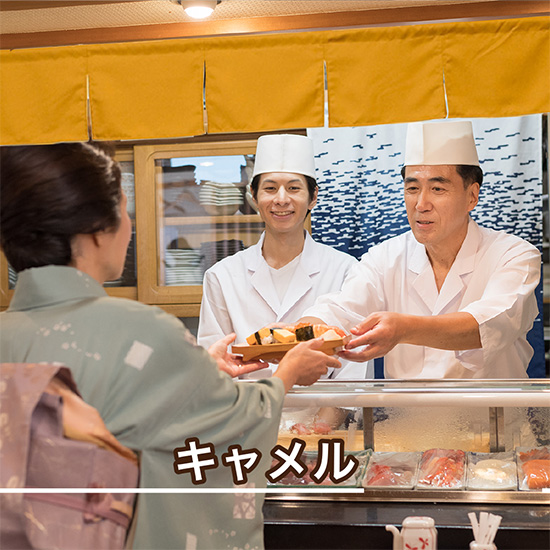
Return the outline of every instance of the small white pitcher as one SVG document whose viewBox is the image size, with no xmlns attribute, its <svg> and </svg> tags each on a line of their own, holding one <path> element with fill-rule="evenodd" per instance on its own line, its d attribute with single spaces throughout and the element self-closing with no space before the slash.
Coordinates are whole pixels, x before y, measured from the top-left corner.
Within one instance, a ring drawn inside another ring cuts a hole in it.
<svg viewBox="0 0 550 550">
<path fill-rule="evenodd" d="M 404 519 L 401 532 L 394 525 L 386 525 L 386 530 L 390 531 L 394 534 L 393 545 L 393 550 L 437 550 L 437 531 L 435 528 L 435 523 L 433 518 L 429 517 L 412 516 Z"/>
</svg>

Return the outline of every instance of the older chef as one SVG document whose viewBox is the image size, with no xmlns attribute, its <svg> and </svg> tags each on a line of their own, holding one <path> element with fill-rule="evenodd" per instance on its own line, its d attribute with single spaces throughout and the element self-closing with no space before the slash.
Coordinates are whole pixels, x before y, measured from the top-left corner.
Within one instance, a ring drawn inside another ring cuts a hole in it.
<svg viewBox="0 0 550 550">
<path fill-rule="evenodd" d="M 533 351 L 525 337 L 538 313 L 534 292 L 540 277 L 540 254 L 534 246 L 513 235 L 480 227 L 469 215 L 477 204 L 482 178 L 471 123 L 467 121 L 448 121 L 439 123 L 414 123 L 408 127 L 404 170 L 404 195 L 410 231 L 371 248 L 347 279 L 341 291 L 321 298 L 304 313 L 304 320 L 320 320 L 349 329 L 356 337 L 348 344 L 342 358 L 359 361 L 385 356 L 385 377 L 395 378 L 524 378 Z"/>
<path fill-rule="evenodd" d="M 251 192 L 265 226 L 265 231 L 256 245 L 218 262 L 206 272 L 203 284 L 203 295 L 198 333 L 198 344 L 208 347 L 226 335 L 236 333 L 236 342 L 245 342 L 247 336 L 266 325 L 293 321 L 321 295 L 339 290 L 346 276 L 357 260 L 351 256 L 315 241 L 304 228 L 304 221 L 317 201 L 313 146 L 312 140 L 302 135 L 262 135 L 258 140 L 251 188 Z M 366 378 L 366 364 L 349 364 L 340 370 L 348 378 L 353 377 Z M 270 369 L 263 369 L 253 374 L 255 378 L 270 375 Z"/>
</svg>

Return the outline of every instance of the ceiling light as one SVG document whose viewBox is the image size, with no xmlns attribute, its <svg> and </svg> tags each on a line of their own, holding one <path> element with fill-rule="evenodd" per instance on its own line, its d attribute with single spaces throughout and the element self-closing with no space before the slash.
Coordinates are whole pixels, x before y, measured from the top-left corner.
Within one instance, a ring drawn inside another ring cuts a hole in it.
<svg viewBox="0 0 550 550">
<path fill-rule="evenodd" d="M 187 15 L 195 19 L 203 19 L 209 17 L 212 13 L 217 5 L 222 0 L 179 0 L 179 2 L 182 6 Z"/>
</svg>

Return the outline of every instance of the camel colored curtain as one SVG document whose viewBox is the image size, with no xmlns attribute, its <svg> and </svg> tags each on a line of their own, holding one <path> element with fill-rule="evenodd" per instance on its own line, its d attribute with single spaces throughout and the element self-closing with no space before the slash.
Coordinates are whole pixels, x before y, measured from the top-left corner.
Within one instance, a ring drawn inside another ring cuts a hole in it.
<svg viewBox="0 0 550 550">
<path fill-rule="evenodd" d="M 444 40 L 445 62 L 445 76 L 450 117 L 493 117 L 514 116 L 531 113 L 541 113 L 550 111 L 550 17 L 533 18 L 497 21 L 486 21 L 442 26 Z"/>
<path fill-rule="evenodd" d="M 239 38 L 211 39 L 206 43 L 206 106 L 208 117 L 208 129 L 210 133 L 227 132 L 250 132 L 322 126 L 324 114 L 324 80 L 323 49 L 320 43 L 321 33 L 303 33 Z"/>
<path fill-rule="evenodd" d="M 212 133 L 280 131 L 295 128 L 312 128 L 324 126 L 325 64 L 327 81 L 330 127 L 363 126 L 452 117 L 498 117 L 550 112 L 550 17 L 530 17 L 517 19 L 434 24 L 254 36 L 172 40 L 3 51 L 0 58 L 0 139 L 2 144 L 45 143 L 87 140 L 89 126 L 95 140 L 167 139 Z M 86 110 L 88 78 L 91 121 Z M 208 121 L 204 129 L 204 100 Z"/>
<path fill-rule="evenodd" d="M 329 33 L 326 42 L 326 51 L 330 126 L 352 126 L 404 122 L 448 117 L 496 117 L 548 112 L 550 108 L 550 20 L 547 16 L 505 20 L 419 25 L 335 32 Z M 445 93 L 449 111 L 445 104 Z"/>
<path fill-rule="evenodd" d="M 202 48 L 200 42 L 191 40 L 168 40 L 138 43 L 126 43 L 89 46 L 90 101 L 92 134 L 94 139 L 111 140 L 171 138 L 204 134 L 203 111 L 203 81 L 204 73 Z"/>
<path fill-rule="evenodd" d="M 4 145 L 41 144 L 68 141 L 88 140 L 86 92 L 86 61 L 84 49 L 77 47 L 65 47 L 63 48 L 46 48 L 9 51 L 5 50 L 0 52 L 0 143 Z"/>
<path fill-rule="evenodd" d="M 328 36 L 326 47 L 329 113 L 329 126 L 334 127 L 374 125 L 445 117 L 446 112 L 442 73 L 443 60 L 439 35 L 427 26 L 418 26 L 381 28 L 331 32 Z"/>
</svg>

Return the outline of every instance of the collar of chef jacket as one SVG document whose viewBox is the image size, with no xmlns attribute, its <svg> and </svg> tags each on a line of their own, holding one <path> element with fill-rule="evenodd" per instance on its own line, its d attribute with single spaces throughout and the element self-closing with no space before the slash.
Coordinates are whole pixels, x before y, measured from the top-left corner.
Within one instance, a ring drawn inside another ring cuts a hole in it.
<svg viewBox="0 0 550 550">
<path fill-rule="evenodd" d="M 297 266 L 291 282 L 282 303 L 279 299 L 270 274 L 269 267 L 262 254 L 262 248 L 265 236 L 265 231 L 262 235 L 257 245 L 251 248 L 245 265 L 250 273 L 252 286 L 265 301 L 277 316 L 277 320 L 281 319 L 313 286 L 311 277 L 321 270 L 319 255 L 315 253 L 316 243 L 306 230 L 305 240 L 300 262 Z"/>
<path fill-rule="evenodd" d="M 479 227 L 475 221 L 470 218 L 466 237 L 460 249 L 440 291 L 438 292 L 433 271 L 424 245 L 415 241 L 409 252 L 408 265 L 410 271 L 418 275 L 412 282 L 413 287 L 435 316 L 439 314 L 466 287 L 463 276 L 474 271 L 476 254 L 481 238 Z"/>
</svg>

